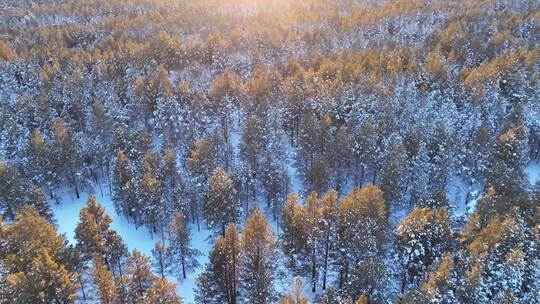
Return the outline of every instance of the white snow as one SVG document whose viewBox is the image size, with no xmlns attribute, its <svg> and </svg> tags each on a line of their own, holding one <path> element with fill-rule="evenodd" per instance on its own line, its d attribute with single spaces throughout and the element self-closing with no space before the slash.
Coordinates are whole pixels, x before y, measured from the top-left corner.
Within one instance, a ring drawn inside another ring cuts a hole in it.
<svg viewBox="0 0 540 304">
<path fill-rule="evenodd" d="M 450 205 L 453 209 L 455 215 L 456 214 L 461 215 L 466 213 L 468 204 L 467 200 L 467 196 L 468 188 L 461 178 L 455 177 L 457 178 L 452 178 L 447 186 L 446 191 L 447 197 Z"/>
<path fill-rule="evenodd" d="M 287 160 L 287 169 L 291 183 L 291 188 L 289 192 L 293 192 L 298 194 L 299 198 L 302 198 L 303 183 L 294 164 L 296 156 L 296 151 L 288 141 L 286 142 Z"/>
<path fill-rule="evenodd" d="M 526 174 L 528 178 L 530 183 L 534 185 L 535 184 L 540 181 L 540 165 L 536 162 L 530 162 L 524 169 L 524 173 Z"/>
</svg>

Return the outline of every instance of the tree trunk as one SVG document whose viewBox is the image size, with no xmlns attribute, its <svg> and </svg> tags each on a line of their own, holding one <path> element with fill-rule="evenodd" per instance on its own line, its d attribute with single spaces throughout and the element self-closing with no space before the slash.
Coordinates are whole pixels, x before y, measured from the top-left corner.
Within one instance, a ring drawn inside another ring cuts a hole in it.
<svg viewBox="0 0 540 304">
<path fill-rule="evenodd" d="M 77 200 L 78 198 L 79 200 L 80 196 L 78 186 L 76 181 L 74 181 L 74 186 Z"/>
<path fill-rule="evenodd" d="M 329 247 L 329 243 L 330 229 L 327 229 L 325 244 L 325 254 L 324 261 L 323 280 L 323 284 L 322 286 L 323 290 L 326 290 L 326 283 L 327 275 L 328 263 Z"/>
<path fill-rule="evenodd" d="M 315 249 L 315 245 L 312 250 L 312 258 L 311 256 L 312 264 L 311 274 L 312 284 L 312 292 L 315 292 L 316 290 L 316 264 Z"/>
<path fill-rule="evenodd" d="M 225 221 L 222 221 L 221 228 L 223 238 L 225 235 Z"/>
<path fill-rule="evenodd" d="M 183 250 L 182 251 L 181 255 L 181 259 L 182 273 L 183 279 L 186 279 L 186 273 L 185 262 L 185 258 Z"/>
<path fill-rule="evenodd" d="M 164 266 L 162 252 L 160 252 L 159 255 L 159 260 L 160 274 L 163 280 L 164 278 L 165 280 L 164 271 Z"/>
<path fill-rule="evenodd" d="M 197 211 L 196 215 L 197 229 L 200 233 L 200 226 L 199 215 Z"/>
<path fill-rule="evenodd" d="M 403 273 L 402 279 L 401 290 L 400 288 L 401 296 L 403 297 L 406 285 L 406 275 L 407 277 L 406 272 L 407 270 L 405 269 Z"/>
<path fill-rule="evenodd" d="M 361 166 L 361 175 L 359 183 L 359 186 L 361 189 L 363 181 L 365 173 L 365 167 L 363 163 Z"/>
<path fill-rule="evenodd" d="M 109 191 L 109 195 L 112 195 L 112 188 L 111 181 L 110 170 L 110 166 L 108 165 L 106 166 L 107 174 L 106 173 L 107 178 Z"/>
<path fill-rule="evenodd" d="M 81 275 L 79 275 L 79 278 L 78 278 L 81 289 L 82 294 L 83 296 L 83 300 L 86 300 L 86 296 L 84 286 Z"/>
<path fill-rule="evenodd" d="M 374 172 L 372 183 L 374 185 L 376 184 L 376 180 L 378 171 L 378 167 L 376 165 Z"/>
</svg>

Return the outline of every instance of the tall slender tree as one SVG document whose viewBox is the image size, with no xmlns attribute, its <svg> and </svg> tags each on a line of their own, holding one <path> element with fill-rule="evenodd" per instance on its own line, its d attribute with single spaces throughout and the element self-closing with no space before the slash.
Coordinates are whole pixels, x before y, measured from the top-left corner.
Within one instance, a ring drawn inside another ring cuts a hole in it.
<svg viewBox="0 0 540 304">
<path fill-rule="evenodd" d="M 71 251 L 62 236 L 57 233 L 54 227 L 31 206 L 24 206 L 16 215 L 13 221 L 9 223 L 0 222 L 0 263 L 2 271 L 0 275 L 0 303 L 74 303 L 79 286 L 78 275 L 74 270 L 81 265 L 71 265 L 69 257 Z"/>
<path fill-rule="evenodd" d="M 116 303 L 116 287 L 114 283 L 113 275 L 102 262 L 99 257 L 95 256 L 93 260 L 93 270 L 92 274 L 93 282 L 97 292 L 100 302 L 104 304 L 112 304 Z"/>
<path fill-rule="evenodd" d="M 183 299 L 176 294 L 176 285 L 167 281 L 162 278 L 155 278 L 153 281 L 151 286 L 146 290 L 145 294 L 145 298 L 142 304 L 183 304 Z"/>
<path fill-rule="evenodd" d="M 240 282 L 241 278 L 240 265 L 240 259 L 242 250 L 240 240 L 240 235 L 234 224 L 230 224 L 228 227 L 224 236 L 218 236 L 212 249 L 209 254 L 209 261 L 206 265 L 204 270 L 197 279 L 197 285 L 195 299 L 197 303 L 204 303 L 215 304 L 222 303 L 233 304 L 240 303 Z"/>
<path fill-rule="evenodd" d="M 244 228 L 241 235 L 241 249 L 240 264 L 241 290 L 246 301 L 252 303 L 271 303 L 275 301 L 277 297 L 274 285 L 274 282 L 277 277 L 277 265 L 275 261 L 278 259 L 277 245 L 274 234 L 261 211 L 256 208 L 252 215 L 246 220 Z"/>
<path fill-rule="evenodd" d="M 225 234 L 225 229 L 228 224 L 237 222 L 240 214 L 239 205 L 234 196 L 233 181 L 222 169 L 218 168 L 213 171 L 208 183 L 208 190 L 204 205 L 204 215 L 208 227 L 212 229 L 217 233 Z"/>
<path fill-rule="evenodd" d="M 187 273 L 192 271 L 199 266 L 197 258 L 201 254 L 199 250 L 192 248 L 191 243 L 191 232 L 186 219 L 182 213 L 178 211 L 172 214 L 170 222 L 167 228 L 167 238 L 170 244 L 169 249 L 172 255 L 173 261 L 181 267 L 181 276 L 179 273 L 177 277 L 185 279 L 187 278 Z"/>
</svg>

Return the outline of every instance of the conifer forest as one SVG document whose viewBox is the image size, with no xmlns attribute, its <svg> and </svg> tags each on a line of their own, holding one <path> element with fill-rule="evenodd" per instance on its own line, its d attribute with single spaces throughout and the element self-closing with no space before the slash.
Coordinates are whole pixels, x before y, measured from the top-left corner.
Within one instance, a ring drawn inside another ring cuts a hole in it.
<svg viewBox="0 0 540 304">
<path fill-rule="evenodd" d="M 0 304 L 520 304 L 540 304 L 540 0 L 0 0 Z"/>
</svg>

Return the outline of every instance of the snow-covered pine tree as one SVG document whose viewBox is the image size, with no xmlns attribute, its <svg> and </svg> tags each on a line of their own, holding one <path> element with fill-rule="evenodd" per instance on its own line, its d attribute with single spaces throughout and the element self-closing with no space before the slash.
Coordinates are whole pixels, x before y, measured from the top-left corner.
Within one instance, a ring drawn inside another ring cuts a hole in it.
<svg viewBox="0 0 540 304">
<path fill-rule="evenodd" d="M 176 294 L 176 285 L 167 281 L 167 280 L 158 277 L 153 280 L 151 286 L 145 291 L 143 304 L 182 304 L 184 299 Z"/>
<path fill-rule="evenodd" d="M 9 220 L 13 220 L 17 212 L 23 205 L 27 196 L 26 191 L 28 191 L 23 178 L 15 167 L 6 163 L 0 158 L 0 214 L 5 218 Z"/>
<path fill-rule="evenodd" d="M 240 265 L 239 269 L 240 277 L 240 290 L 245 301 L 252 303 L 273 303 L 277 297 L 274 284 L 278 276 L 277 262 L 278 258 L 277 244 L 274 233 L 268 224 L 265 217 L 259 209 L 255 209 L 252 215 L 246 221 L 241 234 L 241 244 Z"/>
<path fill-rule="evenodd" d="M 307 304 L 309 303 L 308 299 L 303 292 L 303 283 L 300 279 L 296 279 L 289 284 L 289 287 L 287 291 L 287 294 L 283 296 L 279 299 L 279 304 Z"/>
<path fill-rule="evenodd" d="M 151 287 L 156 277 L 151 273 L 151 265 L 149 257 L 148 257 L 136 250 L 134 250 L 126 261 L 124 274 L 125 274 L 128 293 L 128 299 L 134 304 L 143 304 L 147 290 Z"/>
<path fill-rule="evenodd" d="M 43 302 L 52 303 L 56 302 L 65 303 L 75 303 L 76 295 L 79 288 L 78 277 L 74 270 L 79 266 L 68 264 L 69 256 L 73 252 L 66 245 L 64 238 L 56 232 L 55 228 L 31 206 L 24 206 L 10 223 L 0 223 L 0 257 L 2 268 L 0 275 L 0 303 L 18 303 L 16 304 Z"/>
<path fill-rule="evenodd" d="M 96 289 L 97 295 L 101 303 L 106 304 L 112 304 L 116 303 L 116 288 L 113 275 L 107 268 L 104 264 L 99 257 L 95 256 L 92 263 L 92 275 L 93 283 Z"/>
<path fill-rule="evenodd" d="M 170 267 L 170 255 L 167 247 L 163 244 L 161 240 L 157 240 L 151 252 L 153 258 L 151 262 L 154 269 L 161 278 L 165 280 L 165 273 L 169 271 Z"/>
<path fill-rule="evenodd" d="M 234 196 L 233 180 L 220 168 L 218 168 L 213 171 L 208 183 L 208 190 L 205 198 L 203 212 L 207 226 L 217 233 L 225 234 L 225 228 L 231 223 L 236 223 L 240 215 L 240 207 Z"/>
<path fill-rule="evenodd" d="M 73 138 L 71 133 L 62 119 L 58 119 L 53 126 L 53 139 L 51 149 L 51 159 L 53 163 L 53 169 L 57 174 L 59 176 L 64 176 L 69 185 L 75 190 L 76 197 L 79 198 L 82 184 L 82 162 L 80 150 L 75 139 Z"/>
<path fill-rule="evenodd" d="M 396 234 L 399 244 L 403 274 L 401 288 L 402 292 L 417 285 L 424 277 L 427 271 L 435 261 L 437 261 L 449 248 L 451 241 L 450 225 L 446 209 L 445 208 L 435 209 L 427 207 L 416 207 L 402 220 L 396 230 Z"/>
<path fill-rule="evenodd" d="M 209 260 L 204 270 L 197 279 L 197 286 L 195 290 L 195 299 L 197 303 L 203 304 L 222 304 L 220 303 L 234 304 L 240 302 L 240 281 L 241 277 L 240 266 L 240 259 L 242 251 L 240 240 L 240 235 L 234 224 L 230 224 L 227 229 L 224 236 L 219 236 L 215 241 L 212 249 L 209 253 Z"/>
<path fill-rule="evenodd" d="M 382 191 L 376 186 L 371 184 L 361 189 L 355 188 L 339 201 L 338 208 L 337 240 L 336 255 L 334 262 L 338 270 L 338 287 L 343 288 L 349 280 L 349 274 L 356 263 L 368 257 L 375 255 L 382 254 L 384 245 L 387 239 L 386 232 L 388 228 L 388 217 L 386 203 L 383 197 Z"/>
<path fill-rule="evenodd" d="M 167 229 L 166 237 L 170 244 L 169 249 L 173 261 L 179 268 L 174 271 L 177 275 L 178 278 L 186 279 L 186 275 L 191 272 L 199 266 L 197 259 L 197 257 L 201 255 L 200 251 L 192 247 L 191 242 L 191 232 L 186 217 L 180 212 L 176 210 L 171 216 Z"/>
<path fill-rule="evenodd" d="M 524 177 L 522 170 L 528 158 L 528 132 L 526 126 L 520 125 L 502 134 L 496 139 L 493 153 L 486 171 L 486 186 L 495 188 L 497 192 L 510 199 L 514 199 L 519 195 L 524 183 Z"/>
<path fill-rule="evenodd" d="M 112 176 L 112 196 L 116 212 L 128 218 L 133 217 L 136 226 L 138 222 L 137 214 L 138 214 L 139 205 L 136 197 L 134 176 L 131 168 L 129 160 L 124 152 L 120 150 L 117 152 Z"/>
</svg>

